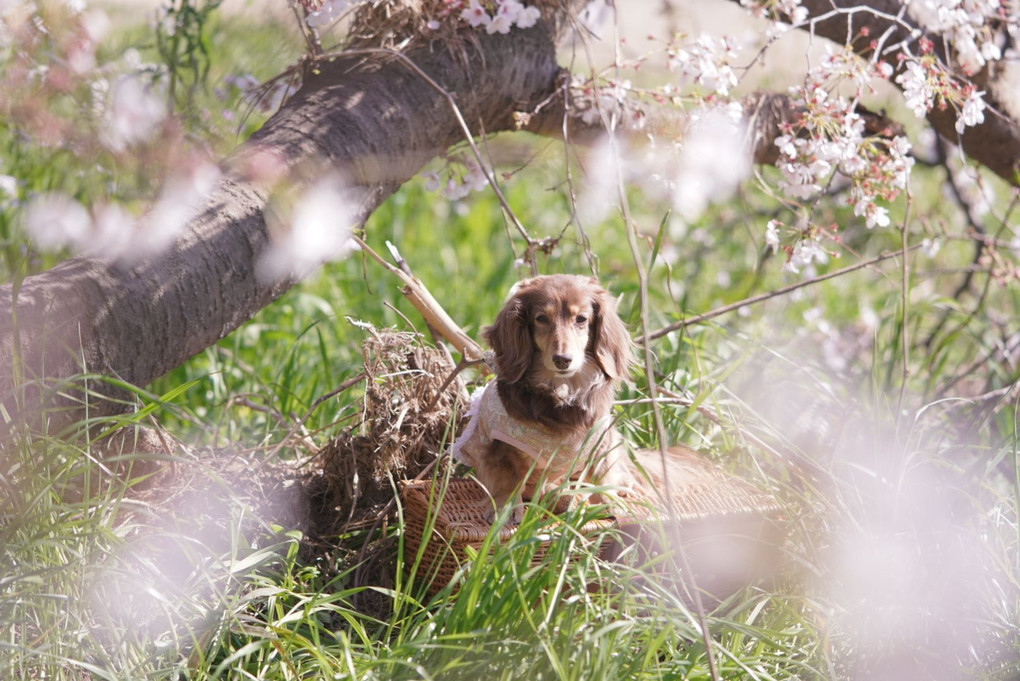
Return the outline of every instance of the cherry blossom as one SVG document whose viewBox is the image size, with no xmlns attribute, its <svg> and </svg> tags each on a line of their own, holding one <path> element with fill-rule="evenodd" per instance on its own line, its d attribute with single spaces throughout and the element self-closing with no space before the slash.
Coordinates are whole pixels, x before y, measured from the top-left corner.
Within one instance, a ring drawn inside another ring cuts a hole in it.
<svg viewBox="0 0 1020 681">
<path fill-rule="evenodd" d="M 524 29 L 529 28 L 535 25 L 541 17 L 541 12 L 536 6 L 523 7 L 518 13 L 516 23 L 519 28 Z"/>
<path fill-rule="evenodd" d="M 438 173 L 434 171 L 427 171 L 421 174 L 424 179 L 425 177 L 425 182 L 424 186 L 425 190 L 431 192 L 435 191 L 440 188 L 441 181 Z"/>
<path fill-rule="evenodd" d="M 107 141 L 111 148 L 118 150 L 130 145 L 149 139 L 168 115 L 165 99 L 154 92 L 152 86 L 144 83 L 142 75 L 128 74 L 119 78 L 113 87 L 108 110 L 109 124 Z"/>
<path fill-rule="evenodd" d="M 464 185 L 468 187 L 471 191 L 479 191 L 489 186 L 489 181 L 488 174 L 478 164 L 473 161 L 467 161 L 465 164 L 468 170 L 464 177 Z"/>
<path fill-rule="evenodd" d="M 728 37 L 717 38 L 708 34 L 703 34 L 691 45 L 678 49 L 667 51 L 667 64 L 670 69 L 678 68 L 684 78 L 703 87 L 711 93 L 715 93 L 721 96 L 728 96 L 731 88 L 735 87 L 738 81 L 735 73 L 730 65 L 737 55 L 737 47 L 735 41 Z"/>
<path fill-rule="evenodd" d="M 674 208 L 685 218 L 692 219 L 702 214 L 709 204 L 729 197 L 751 172 L 751 162 L 750 151 L 744 142 L 746 135 L 740 120 L 734 121 L 730 111 L 724 108 L 717 108 L 703 112 L 691 124 L 685 134 L 683 144 L 677 156 L 672 195 Z"/>
<path fill-rule="evenodd" d="M 800 240 L 794 245 L 787 261 L 783 267 L 784 271 L 795 273 L 800 273 L 802 267 L 807 267 L 812 265 L 816 261 L 821 264 L 827 263 L 829 259 L 829 254 L 816 240 L 810 237 L 807 237 Z"/>
<path fill-rule="evenodd" d="M 488 26 L 492 20 L 485 8 L 481 5 L 479 0 L 471 0 L 470 4 L 461 13 L 461 18 L 467 22 L 471 26 L 476 28 L 480 26 Z"/>
<path fill-rule="evenodd" d="M 260 258 L 258 264 L 258 275 L 266 280 L 277 281 L 293 277 L 302 278 L 327 261 L 341 258 L 352 250 L 351 236 L 356 214 L 343 183 L 335 176 L 329 174 L 308 187 L 295 202 L 284 224 L 275 225 L 271 246 Z"/>
<path fill-rule="evenodd" d="M 350 0 L 324 0 L 319 9 L 308 13 L 305 19 L 308 26 L 314 28 L 318 28 L 329 25 L 339 19 L 346 10 L 354 4 L 357 4 L 357 0 L 353 2 Z"/>
<path fill-rule="evenodd" d="M 116 203 L 107 203 L 94 208 L 94 216 L 91 235 L 87 243 L 80 246 L 80 251 L 93 257 L 109 260 L 118 260 L 131 255 L 131 251 L 137 238 L 138 224 L 135 218 L 126 208 Z"/>
<path fill-rule="evenodd" d="M 10 175 L 0 174 L 0 206 L 5 206 L 17 198 L 17 191 L 18 183 L 15 177 Z"/>
<path fill-rule="evenodd" d="M 427 171 L 421 174 L 425 179 L 425 190 L 434 191 L 442 187 L 442 195 L 449 200 L 458 201 L 466 197 L 473 191 L 479 191 L 489 186 L 489 173 L 480 166 L 474 160 L 457 155 L 447 159 L 447 165 L 445 169 L 448 179 L 443 183 L 438 172 L 434 171 Z"/>
<path fill-rule="evenodd" d="M 986 106 L 982 96 L 985 92 L 970 88 L 962 108 L 962 112 L 955 125 L 956 131 L 962 135 L 966 127 L 981 124 L 984 120 L 984 111 Z"/>
<path fill-rule="evenodd" d="M 512 21 L 513 17 L 509 11 L 503 11 L 506 6 L 505 4 L 501 6 L 499 11 L 494 15 L 486 26 L 486 32 L 491 35 L 497 33 L 504 34 L 508 34 L 513 25 Z"/>
<path fill-rule="evenodd" d="M 953 48 L 955 61 L 968 73 L 974 73 L 989 62 L 1001 59 L 1002 53 L 997 41 L 1005 41 L 999 26 L 1007 26 L 1016 21 L 1017 4 L 995 0 L 916 0 L 910 4 L 910 11 L 916 20 L 928 28 L 943 35 Z"/>
<path fill-rule="evenodd" d="M 907 107 L 911 109 L 916 116 L 922 119 L 933 106 L 935 94 L 934 89 L 929 85 L 927 72 L 919 62 L 912 60 L 905 63 L 905 70 L 895 79 L 902 87 Z"/>
<path fill-rule="evenodd" d="M 765 240 L 767 248 L 771 249 L 773 253 L 777 253 L 780 246 L 780 240 L 778 228 L 779 224 L 777 220 L 769 220 L 766 226 Z"/>
<path fill-rule="evenodd" d="M 35 196 L 29 201 L 25 215 L 25 229 L 34 243 L 43 250 L 57 250 L 69 247 L 78 249 L 88 243 L 88 238 L 91 231 L 91 219 L 85 207 L 75 199 L 65 194 L 53 192 Z"/>
<path fill-rule="evenodd" d="M 214 189 L 221 176 L 221 172 L 215 164 L 203 159 L 195 159 L 190 164 L 181 166 L 165 183 L 144 222 L 144 229 L 138 234 L 132 249 L 128 255 L 132 257 L 142 257 L 165 250 L 187 226 L 189 222 L 199 211 L 202 203 Z"/>
<path fill-rule="evenodd" d="M 876 226 L 881 227 L 887 227 L 890 223 L 890 219 L 888 215 L 888 210 L 869 201 L 861 201 L 855 207 L 855 214 L 859 215 L 863 214 L 866 218 L 866 228 L 871 229 Z M 860 207 L 862 212 L 858 214 L 858 207 Z"/>
<path fill-rule="evenodd" d="M 460 12 L 460 17 L 474 28 L 485 27 L 487 34 L 508 34 L 514 26 L 524 29 L 534 26 L 541 17 L 541 11 L 536 7 L 532 6 L 526 7 L 518 0 L 497 0 L 493 3 L 480 0 L 470 0 L 469 4 Z"/>
</svg>

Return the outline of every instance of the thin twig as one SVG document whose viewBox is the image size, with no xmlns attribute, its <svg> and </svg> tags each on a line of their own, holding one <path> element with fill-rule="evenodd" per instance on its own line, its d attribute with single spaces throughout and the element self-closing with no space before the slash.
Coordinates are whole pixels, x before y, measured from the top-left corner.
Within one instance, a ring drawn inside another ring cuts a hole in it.
<svg viewBox="0 0 1020 681">
<path fill-rule="evenodd" d="M 938 164 L 946 171 L 948 185 L 957 204 L 970 227 L 974 243 L 974 253 L 972 259 L 973 267 L 968 269 L 960 282 L 950 297 L 954 300 L 959 300 L 963 294 L 971 289 L 974 275 L 979 269 L 980 260 L 988 245 L 986 241 L 985 229 L 975 214 L 974 208 L 964 195 L 959 185 L 957 176 L 948 163 L 948 143 L 940 137 L 936 146 Z M 926 351 L 930 352 L 937 337 L 947 323 L 952 312 L 952 308 L 948 307 L 942 312 L 938 321 L 933 327 L 923 345 Z"/>
<path fill-rule="evenodd" d="M 483 349 L 461 329 L 445 310 L 418 279 L 388 262 L 359 237 L 353 236 L 352 238 L 364 252 L 403 282 L 405 286 L 402 292 L 416 309 L 421 313 L 427 323 L 434 327 L 443 338 L 466 357 L 472 360 L 481 360 L 484 355 Z"/>
<path fill-rule="evenodd" d="M 909 358 L 909 276 L 910 272 L 908 263 L 909 259 L 904 255 L 901 265 L 901 339 L 902 379 L 897 402 L 897 420 L 902 415 L 903 403 L 906 393 L 908 380 L 910 375 Z M 908 188 L 906 195 L 906 203 L 905 212 L 901 227 L 901 251 L 907 253 L 908 231 L 911 203 L 911 193 Z"/>
<path fill-rule="evenodd" d="M 343 382 L 340 386 L 326 394 L 321 396 L 314 401 L 305 414 L 292 428 L 290 432 L 271 450 L 268 459 L 274 459 L 279 452 L 292 437 L 298 432 L 317 409 L 327 400 L 348 389 L 359 382 L 365 379 L 367 375 L 364 371 Z M 319 450 L 317 448 L 313 452 L 317 454 Z"/>
<path fill-rule="evenodd" d="M 444 381 L 429 404 L 424 411 L 427 413 L 433 410 L 447 389 L 463 370 L 481 363 L 486 363 L 484 359 L 469 359 L 463 356 Z"/>
<path fill-rule="evenodd" d="M 409 264 L 392 242 L 386 240 L 386 245 L 398 268 L 410 277 L 417 279 L 411 269 Z M 440 343 L 441 337 L 439 330 L 426 319 L 426 326 L 432 339 L 433 343 L 444 355 L 451 365 L 454 365 L 454 360 L 446 345 Z"/>
<path fill-rule="evenodd" d="M 916 244 L 904 250 L 899 250 L 889 253 L 884 253 L 871 259 L 808 279 L 765 293 L 754 296 L 717 308 L 706 313 L 685 318 L 647 335 L 647 340 L 656 340 L 672 332 L 694 324 L 698 324 L 749 305 L 760 303 L 773 298 L 782 296 L 802 288 L 847 274 L 876 264 L 889 259 L 903 256 L 909 252 L 920 248 L 920 244 Z M 644 335 L 636 339 L 637 344 L 643 344 L 646 339 Z"/>
<path fill-rule="evenodd" d="M 318 56 L 322 55 L 323 51 L 320 38 L 317 29 L 308 26 L 307 21 L 307 17 L 303 9 L 299 9 L 298 3 L 291 3 L 292 8 L 296 18 L 298 27 L 312 56 Z"/>
</svg>

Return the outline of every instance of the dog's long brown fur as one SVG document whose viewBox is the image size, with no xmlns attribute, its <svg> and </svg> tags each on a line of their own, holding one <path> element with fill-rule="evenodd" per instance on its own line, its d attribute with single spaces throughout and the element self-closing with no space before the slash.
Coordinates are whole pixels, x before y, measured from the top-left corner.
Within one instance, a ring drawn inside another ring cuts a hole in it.
<svg viewBox="0 0 1020 681">
<path fill-rule="evenodd" d="M 633 361 L 630 336 L 616 311 L 615 301 L 593 278 L 576 275 L 552 275 L 532 278 L 519 283 L 484 336 L 494 351 L 498 394 L 511 418 L 527 423 L 539 423 L 560 436 L 585 432 L 610 413 L 616 391 L 621 381 L 626 379 Z M 518 489 L 535 462 L 508 444 L 495 441 L 490 450 L 475 463 L 477 475 L 500 507 Z"/>
</svg>

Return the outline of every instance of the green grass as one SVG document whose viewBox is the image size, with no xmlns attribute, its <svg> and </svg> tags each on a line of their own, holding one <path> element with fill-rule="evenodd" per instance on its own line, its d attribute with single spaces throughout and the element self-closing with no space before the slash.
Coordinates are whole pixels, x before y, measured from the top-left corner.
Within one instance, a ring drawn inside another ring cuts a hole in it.
<svg viewBox="0 0 1020 681">
<path fill-rule="evenodd" d="M 665 432 L 774 494 L 783 508 L 786 535 L 776 579 L 742 590 L 705 615 L 713 644 L 706 650 L 697 613 L 681 599 L 675 581 L 657 578 L 639 565 L 602 561 L 577 531 L 588 518 L 574 511 L 553 531 L 546 511 L 531 506 L 513 541 L 488 545 L 450 588 L 430 600 L 411 569 L 418 557 L 404 550 L 400 515 L 383 530 L 394 580 L 379 587 L 354 586 L 354 559 L 367 531 L 354 528 L 312 559 L 300 549 L 302 539 L 242 483 L 267 469 L 281 488 L 308 454 L 285 439 L 321 396 L 361 372 L 364 331 L 348 321 L 425 330 L 419 316 L 400 294 L 398 281 L 360 253 L 327 265 L 220 343 L 135 394 L 137 410 L 131 416 L 79 424 L 77 438 L 20 432 L 0 446 L 0 678 L 113 679 L 512 679 L 708 679 L 710 653 L 720 679 L 862 679 L 893 668 L 905 650 L 920 670 L 950 658 L 974 678 L 1015 679 L 1020 671 L 1020 537 L 1015 394 L 1002 390 L 1015 383 L 1018 289 L 980 271 L 970 292 L 952 297 L 974 250 L 967 240 L 947 240 L 935 261 L 917 251 L 906 261 L 910 297 L 904 310 L 900 261 L 891 261 L 671 333 L 652 345 L 658 385 L 683 398 L 662 403 Z M 459 208 L 430 193 L 416 179 L 387 201 L 366 225 L 367 242 L 381 254 L 390 240 L 454 319 L 477 338 L 522 270 L 514 266 L 524 244 L 509 235 L 494 197 L 479 192 Z M 656 243 L 665 208 L 633 197 L 649 271 L 650 328 L 799 281 L 764 254 L 763 225 L 780 208 L 752 184 L 731 202 Z M 507 182 L 507 198 L 534 237 L 564 235 L 551 254 L 538 257 L 541 272 L 585 272 L 590 264 L 561 190 L 558 152 L 547 151 Z M 618 218 L 585 227 L 603 282 L 621 297 L 621 314 L 638 335 L 640 282 Z M 17 171 L 26 192 L 76 185 L 74 168 L 61 175 L 58 152 L 26 146 L 1 126 L 5 173 Z M 152 418 L 185 444 L 172 455 L 112 458 L 99 452 L 108 428 Z M 964 234 L 959 212 L 941 198 L 939 172 L 916 169 L 909 242 L 918 243 L 935 224 L 952 235 Z M 847 254 L 822 272 L 899 247 L 897 232 L 859 229 L 845 206 L 821 202 L 812 218 L 844 224 Z M 223 21 L 212 44 L 212 74 L 255 69 L 246 41 L 275 30 Z M 319 446 L 359 419 L 362 391 L 356 386 L 320 404 L 304 427 Z M 656 444 L 647 376 L 636 375 L 618 410 L 621 430 L 638 446 Z M 7 281 L 49 264 L 59 256 L 24 251 L 16 212 L 0 212 Z M 159 501 L 145 485 L 175 475 L 174 503 Z M 200 92 L 199 109 L 210 113 L 238 105 Z M 553 536 L 537 568 L 530 559 L 541 535 Z M 102 195 L 103 187 L 80 185 L 83 202 Z M 890 562 L 874 566 L 851 559 L 875 555 Z M 200 135 L 213 124 L 200 116 L 191 123 Z M 128 202 L 137 194 L 130 178 L 121 178 Z M 922 584 L 930 598 L 914 600 L 911 585 Z M 888 633 L 884 640 L 861 638 L 868 630 Z"/>
</svg>

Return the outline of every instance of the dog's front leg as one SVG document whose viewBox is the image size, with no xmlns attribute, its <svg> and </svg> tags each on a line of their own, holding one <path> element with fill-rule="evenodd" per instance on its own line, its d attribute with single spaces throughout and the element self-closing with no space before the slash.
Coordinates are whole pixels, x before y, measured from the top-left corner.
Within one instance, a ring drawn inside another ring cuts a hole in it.
<svg viewBox="0 0 1020 681">
<path fill-rule="evenodd" d="M 512 504 L 511 522 L 519 522 L 523 515 L 523 501 L 521 495 L 521 488 L 527 472 L 521 470 L 521 455 L 517 450 L 505 443 L 496 441 L 478 460 L 475 467 L 476 476 L 492 498 L 493 506 L 485 517 L 491 522 L 498 511 L 508 504 Z"/>
</svg>

